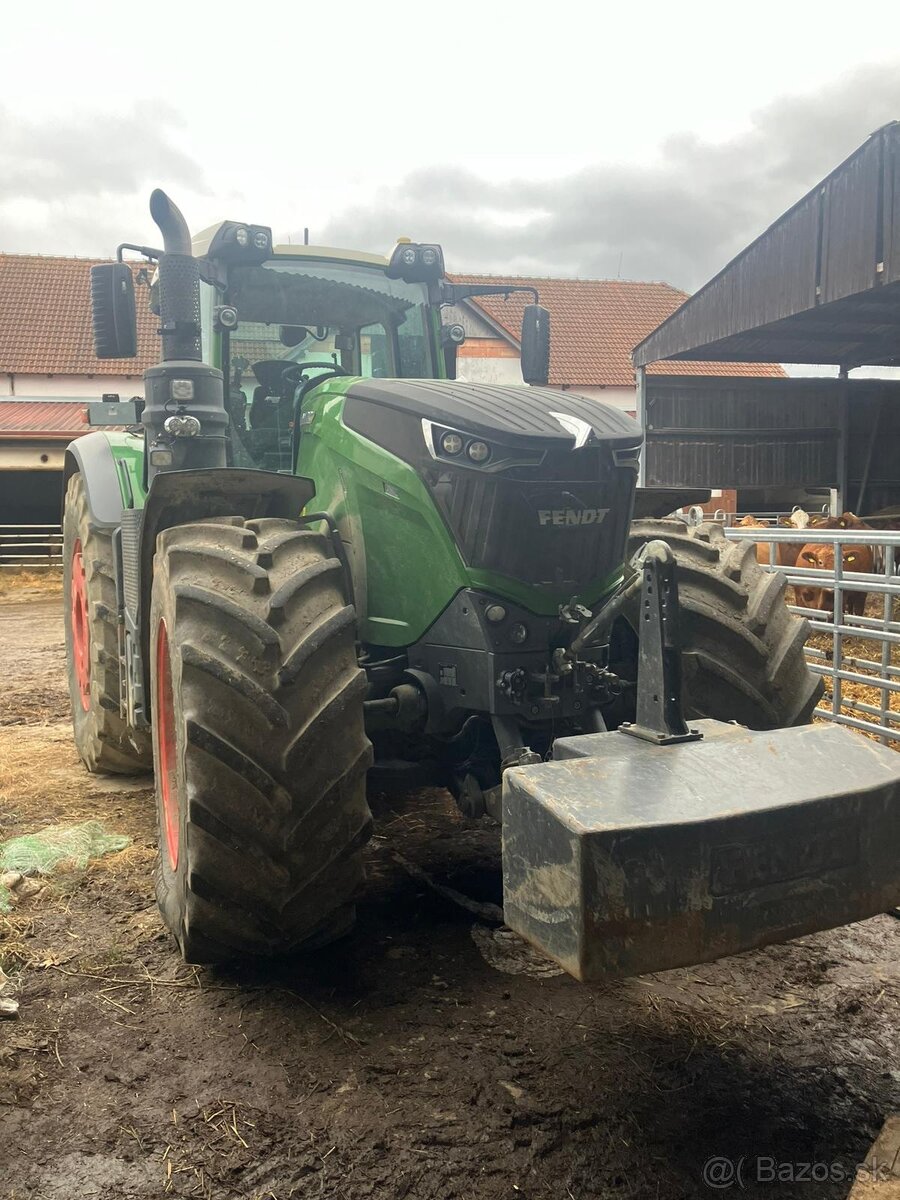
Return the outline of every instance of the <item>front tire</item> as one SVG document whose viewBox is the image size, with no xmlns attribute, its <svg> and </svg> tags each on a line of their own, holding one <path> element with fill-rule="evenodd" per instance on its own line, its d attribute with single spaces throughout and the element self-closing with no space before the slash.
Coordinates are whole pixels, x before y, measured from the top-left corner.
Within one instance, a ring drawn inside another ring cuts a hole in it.
<svg viewBox="0 0 900 1200">
<path fill-rule="evenodd" d="M 160 534 L 155 561 L 151 608 L 151 687 L 160 847 L 156 890 L 161 911 L 187 962 L 210 963 L 283 954 L 336 937 L 352 923 L 354 895 L 363 877 L 361 849 L 372 829 L 364 788 L 372 751 L 363 728 L 364 675 L 357 665 L 354 610 L 344 600 L 341 568 L 324 539 L 290 521 L 229 518 L 175 527 Z"/>
<path fill-rule="evenodd" d="M 693 528 L 675 519 L 633 521 L 629 543 L 629 557 L 647 542 L 658 538 L 669 544 L 676 559 L 680 601 L 683 675 L 683 702 L 686 719 L 734 720 L 754 730 L 779 728 L 808 723 L 824 687 L 822 679 L 809 670 L 803 651 L 809 631 L 808 622 L 789 613 L 785 601 L 786 582 L 780 573 L 767 571 L 758 563 L 753 543 L 728 541 L 720 525 L 710 522 Z M 632 631 L 639 627 L 639 595 L 625 614 Z"/>
<path fill-rule="evenodd" d="M 83 478 L 77 471 L 67 483 L 63 524 L 64 608 L 67 672 L 75 744 L 82 761 L 91 773 L 132 774 L 149 770 L 153 762 L 148 733 L 130 729 L 120 714 L 121 665 L 118 638 L 118 615 L 112 540 L 108 532 L 93 526 L 87 502 Z"/>
</svg>

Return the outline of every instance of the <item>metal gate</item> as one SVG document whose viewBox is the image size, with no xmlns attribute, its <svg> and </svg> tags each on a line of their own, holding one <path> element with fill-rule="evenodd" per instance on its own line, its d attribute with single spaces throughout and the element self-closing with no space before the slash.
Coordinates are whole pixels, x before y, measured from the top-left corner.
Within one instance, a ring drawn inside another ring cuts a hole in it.
<svg viewBox="0 0 900 1200">
<path fill-rule="evenodd" d="M 60 524 L 30 524 L 26 525 L 0 525 L 0 565 L 39 566 L 59 566 L 62 562 L 62 530 Z"/>
<path fill-rule="evenodd" d="M 789 529 L 775 526 L 768 528 L 726 528 L 725 533 L 729 539 L 768 545 L 768 569 L 784 573 L 790 586 L 809 584 L 833 592 L 834 610 L 805 608 L 795 603 L 788 604 L 791 611 L 809 620 L 812 634 L 805 651 L 811 670 L 825 678 L 829 691 L 816 711 L 817 715 L 879 736 L 882 741 L 900 746 L 900 532 L 860 530 Z M 834 546 L 834 568 L 830 570 L 777 564 L 777 546 L 785 542 L 799 549 L 806 544 Z M 844 570 L 844 547 L 871 546 L 875 562 L 873 572 L 864 573 Z M 868 599 L 864 616 L 848 612 L 844 597 L 847 592 L 866 592 Z"/>
</svg>

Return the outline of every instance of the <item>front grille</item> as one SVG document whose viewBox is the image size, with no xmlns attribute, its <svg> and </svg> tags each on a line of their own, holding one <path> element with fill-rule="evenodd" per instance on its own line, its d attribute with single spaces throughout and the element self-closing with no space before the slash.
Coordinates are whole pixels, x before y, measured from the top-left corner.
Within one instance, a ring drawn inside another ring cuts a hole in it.
<svg viewBox="0 0 900 1200">
<path fill-rule="evenodd" d="M 575 592 L 610 573 L 623 562 L 637 479 L 632 466 L 615 466 L 608 450 L 591 450 L 592 463 L 579 462 L 581 479 L 537 478 L 533 475 L 550 474 L 545 464 L 527 479 L 451 467 L 436 472 L 428 483 L 469 568 L 493 571 L 534 585 Z M 558 469 L 573 465 L 571 453 L 557 464 Z"/>
</svg>

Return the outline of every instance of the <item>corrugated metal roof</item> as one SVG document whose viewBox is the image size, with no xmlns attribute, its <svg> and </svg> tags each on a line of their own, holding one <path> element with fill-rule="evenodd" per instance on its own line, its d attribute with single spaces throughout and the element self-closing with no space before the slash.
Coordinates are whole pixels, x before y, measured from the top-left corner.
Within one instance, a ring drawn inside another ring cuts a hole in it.
<svg viewBox="0 0 900 1200">
<path fill-rule="evenodd" d="M 671 373 L 672 360 L 740 360 L 746 363 L 773 359 L 789 363 L 828 363 L 849 366 L 900 362 L 900 122 L 892 122 L 875 133 L 636 347 L 633 359 L 638 366 L 669 359 L 665 373 Z"/>
<path fill-rule="evenodd" d="M 41 436 L 70 438 L 90 431 L 86 415 L 86 401 L 81 402 L 35 401 L 9 400 L 0 402 L 0 437 L 7 434 L 18 436 L 33 434 Z"/>
<path fill-rule="evenodd" d="M 453 275 L 455 283 L 513 284 L 537 289 L 542 304 L 551 312 L 551 385 L 571 387 L 633 387 L 635 379 L 631 353 L 636 344 L 687 300 L 687 294 L 666 283 L 619 280 L 585 280 Z M 470 302 L 479 307 L 518 342 L 523 308 L 532 298 L 523 294 L 512 294 L 507 301 L 502 295 L 473 298 Z M 782 368 L 771 364 L 718 364 L 689 368 L 694 373 L 782 377 Z"/>
</svg>

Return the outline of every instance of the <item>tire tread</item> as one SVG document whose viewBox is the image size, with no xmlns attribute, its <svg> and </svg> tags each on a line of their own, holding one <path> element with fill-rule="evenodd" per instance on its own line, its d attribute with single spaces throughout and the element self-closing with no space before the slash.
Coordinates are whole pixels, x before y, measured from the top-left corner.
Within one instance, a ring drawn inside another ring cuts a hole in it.
<svg viewBox="0 0 900 1200">
<path fill-rule="evenodd" d="M 206 522 L 165 531 L 159 538 L 154 580 L 154 613 L 166 615 L 174 676 L 183 680 L 175 706 L 183 705 L 185 782 L 187 787 L 185 891 L 179 896 L 160 865 L 156 885 L 162 913 L 190 963 L 290 953 L 337 922 L 343 928 L 363 874 L 361 850 L 372 829 L 364 782 L 373 755 L 362 724 L 365 677 L 357 664 L 354 611 L 346 604 L 339 565 L 325 539 L 288 521 L 268 519 L 224 526 Z"/>
<path fill-rule="evenodd" d="M 707 716 L 722 720 L 737 720 L 751 728 L 764 729 L 807 723 L 823 690 L 823 682 L 808 669 L 803 650 L 809 631 L 809 623 L 791 613 L 784 602 L 785 581 L 759 564 L 752 544 L 729 542 L 719 524 L 709 522 L 692 528 L 674 518 L 633 522 L 628 551 L 633 555 L 642 544 L 656 537 L 668 543 L 675 555 L 678 567 L 686 716 L 695 719 Z M 630 623 L 635 626 L 637 603 L 630 612 Z"/>
<path fill-rule="evenodd" d="M 148 771 L 152 765 L 152 752 L 149 734 L 142 730 L 132 730 L 120 713 L 121 674 L 117 626 L 118 622 L 112 539 L 108 531 L 97 527 L 91 517 L 82 476 L 77 471 L 69 478 L 66 490 L 64 517 L 65 622 L 67 655 L 67 671 L 76 747 L 85 766 L 91 773 L 131 775 Z M 91 707 L 86 713 L 81 706 L 74 669 L 69 611 L 70 580 L 69 566 L 75 540 L 80 540 L 86 568 L 87 599 L 90 624 L 91 686 Z"/>
</svg>

